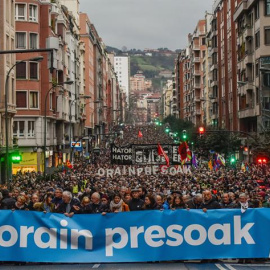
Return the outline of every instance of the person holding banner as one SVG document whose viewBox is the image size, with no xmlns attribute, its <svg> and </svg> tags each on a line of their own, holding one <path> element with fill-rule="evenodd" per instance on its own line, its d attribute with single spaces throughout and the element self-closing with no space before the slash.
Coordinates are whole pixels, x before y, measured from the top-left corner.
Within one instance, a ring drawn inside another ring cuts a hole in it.
<svg viewBox="0 0 270 270">
<path fill-rule="evenodd" d="M 62 213 L 66 216 L 68 217 L 72 217 L 73 215 L 79 211 L 79 207 L 80 203 L 77 199 L 73 198 L 72 193 L 69 191 L 64 191 L 63 194 L 63 198 L 62 196 L 63 201 L 59 206 L 59 207 L 57 210 L 58 213 Z"/>
<path fill-rule="evenodd" d="M 205 213 L 207 210 L 214 209 L 219 209 L 221 208 L 220 205 L 213 196 L 210 190 L 205 190 L 203 194 L 203 201 L 201 205 L 201 210 L 202 208 Z"/>
<path fill-rule="evenodd" d="M 122 199 L 120 195 L 120 194 L 115 193 L 117 194 L 115 194 L 114 193 L 113 198 L 111 202 L 110 203 L 110 211 L 114 213 L 123 212 L 131 211 L 129 209 L 129 207 Z"/>
<path fill-rule="evenodd" d="M 128 206 L 129 206 L 130 211 L 135 211 L 142 210 L 142 209 L 144 205 L 144 201 L 139 198 L 139 192 L 140 190 L 136 188 L 135 188 L 131 190 L 131 195 L 132 199 L 130 201 Z"/>
</svg>

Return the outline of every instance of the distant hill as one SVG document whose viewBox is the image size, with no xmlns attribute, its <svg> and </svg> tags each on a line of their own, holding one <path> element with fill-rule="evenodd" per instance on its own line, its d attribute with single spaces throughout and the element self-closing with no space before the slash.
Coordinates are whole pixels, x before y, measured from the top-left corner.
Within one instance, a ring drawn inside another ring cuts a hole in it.
<svg viewBox="0 0 270 270">
<path fill-rule="evenodd" d="M 139 71 L 142 71 L 147 79 L 151 79 L 153 83 L 153 87 L 154 91 L 160 90 L 160 86 L 165 84 L 168 78 L 163 77 L 162 74 L 160 77 L 160 72 L 170 70 L 168 71 L 174 72 L 174 62 L 177 56 L 177 52 L 172 52 L 166 48 L 152 49 L 154 50 L 149 49 L 144 51 L 135 49 L 128 50 L 124 52 L 116 48 L 111 47 L 107 45 L 107 51 L 111 52 L 115 52 L 117 56 L 124 55 L 130 55 L 130 75 L 133 76 Z"/>
</svg>

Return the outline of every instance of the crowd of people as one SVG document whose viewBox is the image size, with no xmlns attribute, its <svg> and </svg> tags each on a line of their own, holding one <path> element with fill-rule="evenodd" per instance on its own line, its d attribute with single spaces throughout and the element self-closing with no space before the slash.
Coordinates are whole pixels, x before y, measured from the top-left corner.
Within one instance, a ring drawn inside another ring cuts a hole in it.
<svg viewBox="0 0 270 270">
<path fill-rule="evenodd" d="M 268 165 L 259 166 L 255 164 L 249 164 L 245 171 L 238 169 L 226 167 L 222 167 L 217 170 L 210 170 L 203 164 L 196 168 L 192 168 L 190 174 L 179 173 L 175 175 L 164 174 L 148 175 L 143 173 L 139 176 L 131 175 L 117 175 L 113 177 L 99 176 L 97 172 L 99 168 L 114 168 L 110 163 L 110 148 L 104 145 L 99 156 L 92 162 L 77 160 L 73 166 L 73 169 L 60 171 L 54 174 L 50 180 L 43 181 L 39 172 L 20 173 L 14 174 L 10 191 L 3 185 L 0 195 L 0 209 L 39 211 L 50 213 L 61 213 L 70 217 L 76 214 L 101 214 L 132 211 L 159 210 L 160 211 L 180 209 L 200 209 L 205 212 L 210 209 L 239 208 L 243 213 L 248 208 L 270 207 L 270 169 Z M 165 132 L 154 126 L 144 127 L 127 127 L 123 129 L 123 138 L 119 138 L 118 143 L 135 143 L 138 139 L 138 130 L 144 135 L 141 143 L 156 143 L 156 138 L 162 143 L 171 143 L 171 138 Z"/>
</svg>

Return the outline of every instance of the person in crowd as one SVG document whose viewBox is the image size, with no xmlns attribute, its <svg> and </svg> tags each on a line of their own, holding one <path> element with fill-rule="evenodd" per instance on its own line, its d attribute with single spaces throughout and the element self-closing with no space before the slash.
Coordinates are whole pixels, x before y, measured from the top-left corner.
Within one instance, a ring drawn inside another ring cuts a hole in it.
<svg viewBox="0 0 270 270">
<path fill-rule="evenodd" d="M 110 200 L 108 196 L 109 195 L 103 194 L 101 197 L 101 212 L 105 213 L 105 212 L 107 213 L 111 211 L 110 208 Z"/>
<path fill-rule="evenodd" d="M 54 192 L 54 197 L 52 201 L 52 202 L 54 205 L 55 206 L 55 210 L 53 211 L 57 212 L 58 211 L 58 207 L 62 204 L 63 201 L 62 197 L 63 193 L 63 189 L 61 188 L 56 188 Z"/>
<path fill-rule="evenodd" d="M 62 195 L 62 199 L 63 201 L 59 206 L 57 209 L 58 214 L 59 213 L 63 213 L 63 214 L 68 217 L 72 217 L 79 209 L 78 210 L 77 206 L 79 207 L 80 202 L 77 199 L 73 198 L 72 193 L 69 191 L 64 191 Z"/>
<path fill-rule="evenodd" d="M 26 208 L 28 210 L 32 211 L 36 210 L 34 207 L 35 204 L 39 202 L 39 198 L 38 194 L 34 193 L 33 195 L 32 193 L 31 199 L 29 203 Z"/>
<path fill-rule="evenodd" d="M 185 203 L 186 207 L 188 210 L 191 209 L 201 209 L 201 205 L 202 205 L 203 198 L 202 194 L 198 193 L 194 196 L 194 197 Z"/>
<path fill-rule="evenodd" d="M 91 209 L 91 213 L 101 213 L 104 211 L 102 211 L 103 209 L 101 203 L 101 196 L 98 192 L 94 192 L 91 196 L 91 203 L 90 205 Z"/>
<path fill-rule="evenodd" d="M 131 211 L 135 211 L 142 210 L 142 209 L 144 205 L 144 201 L 139 198 L 139 189 L 135 188 L 131 190 L 131 200 L 130 200 L 128 205 L 130 210 Z"/>
<path fill-rule="evenodd" d="M 147 194 L 145 197 L 143 209 L 146 210 L 152 210 L 156 209 L 157 206 L 156 203 L 155 199 L 151 194 Z"/>
<path fill-rule="evenodd" d="M 128 191 L 126 191 L 123 199 L 126 204 L 129 204 L 130 200 L 132 199 L 131 196 L 130 192 Z"/>
<path fill-rule="evenodd" d="M 214 209 L 220 209 L 220 205 L 213 196 L 210 190 L 205 190 L 203 194 L 203 201 L 201 205 L 201 207 L 205 213 L 207 210 Z"/>
<path fill-rule="evenodd" d="M 80 205 L 78 206 L 74 206 L 74 207 L 77 212 L 77 213 L 82 214 L 90 214 L 91 212 L 91 205 L 90 205 L 91 203 L 90 198 L 88 196 L 84 196 L 81 201 Z"/>
<path fill-rule="evenodd" d="M 113 213 L 123 212 L 127 212 L 130 211 L 129 208 L 128 204 L 125 203 L 121 197 L 121 195 L 117 193 L 116 192 L 113 196 L 112 201 L 110 203 L 110 211 Z"/>
<path fill-rule="evenodd" d="M 220 203 L 220 207 L 223 209 L 229 208 L 230 209 L 235 208 L 235 206 L 233 202 L 232 202 L 228 193 L 224 193 L 222 196 L 222 199 Z"/>
<path fill-rule="evenodd" d="M 8 209 L 13 209 L 15 206 L 16 200 L 12 197 L 10 195 L 8 190 L 7 189 L 3 189 L 2 192 L 2 198 L 1 205 L 1 209 L 5 210 Z"/>
<path fill-rule="evenodd" d="M 164 199 L 162 195 L 156 195 L 155 199 L 156 203 L 156 208 L 154 209 L 162 210 L 166 210 L 170 209 L 170 206 L 166 203 L 164 203 Z"/>
<path fill-rule="evenodd" d="M 253 206 L 251 202 L 249 202 L 248 197 L 245 193 L 241 193 L 239 196 L 239 201 L 235 206 L 235 208 L 237 208 L 241 209 L 241 212 L 244 213 L 245 213 L 248 208 L 253 208 Z"/>
<path fill-rule="evenodd" d="M 17 201 L 15 203 L 13 210 L 26 210 L 26 200 L 25 196 L 18 195 L 20 196 L 17 197 Z"/>
<path fill-rule="evenodd" d="M 38 208 L 38 212 L 39 211 L 46 213 L 51 213 L 55 211 L 55 207 L 53 203 L 52 204 L 53 196 L 51 193 L 47 193 L 44 197 L 43 201 L 39 204 Z M 35 203 L 34 206 L 35 208 Z"/>
<path fill-rule="evenodd" d="M 173 201 L 170 208 L 173 210 L 178 209 L 185 209 L 186 207 L 186 206 L 184 202 L 181 195 L 176 195 L 173 199 Z"/>
</svg>

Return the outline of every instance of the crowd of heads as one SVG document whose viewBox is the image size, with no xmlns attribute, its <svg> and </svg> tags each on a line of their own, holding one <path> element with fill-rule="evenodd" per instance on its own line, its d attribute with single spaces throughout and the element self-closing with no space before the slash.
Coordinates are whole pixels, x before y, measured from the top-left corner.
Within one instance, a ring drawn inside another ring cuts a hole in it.
<svg viewBox="0 0 270 270">
<path fill-rule="evenodd" d="M 35 172 L 20 173 L 14 174 L 10 191 L 4 185 L 0 194 L 0 209 L 22 210 L 63 213 L 68 216 L 76 214 L 102 214 L 118 212 L 144 210 L 201 209 L 206 212 L 207 209 L 240 208 L 244 211 L 246 208 L 270 207 L 270 168 L 266 165 L 260 166 L 250 163 L 245 170 L 227 167 L 222 167 L 217 170 L 210 171 L 202 161 L 197 168 L 192 168 L 190 174 L 179 173 L 175 175 L 164 174 L 148 175 L 143 173 L 139 176 L 131 175 L 116 175 L 112 177 L 100 176 L 97 173 L 100 168 L 115 168 L 110 163 L 110 148 L 104 143 L 99 156 L 90 161 L 77 159 L 72 170 L 65 169 L 54 174 L 42 181 L 41 173 Z M 125 144 L 137 143 L 141 139 L 140 144 L 148 143 L 155 144 L 158 138 L 160 143 L 172 143 L 171 138 L 156 126 L 136 127 L 130 126 L 123 128 L 123 138 L 117 139 L 116 143 Z M 142 139 L 137 137 L 139 129 L 143 135 Z"/>
</svg>

